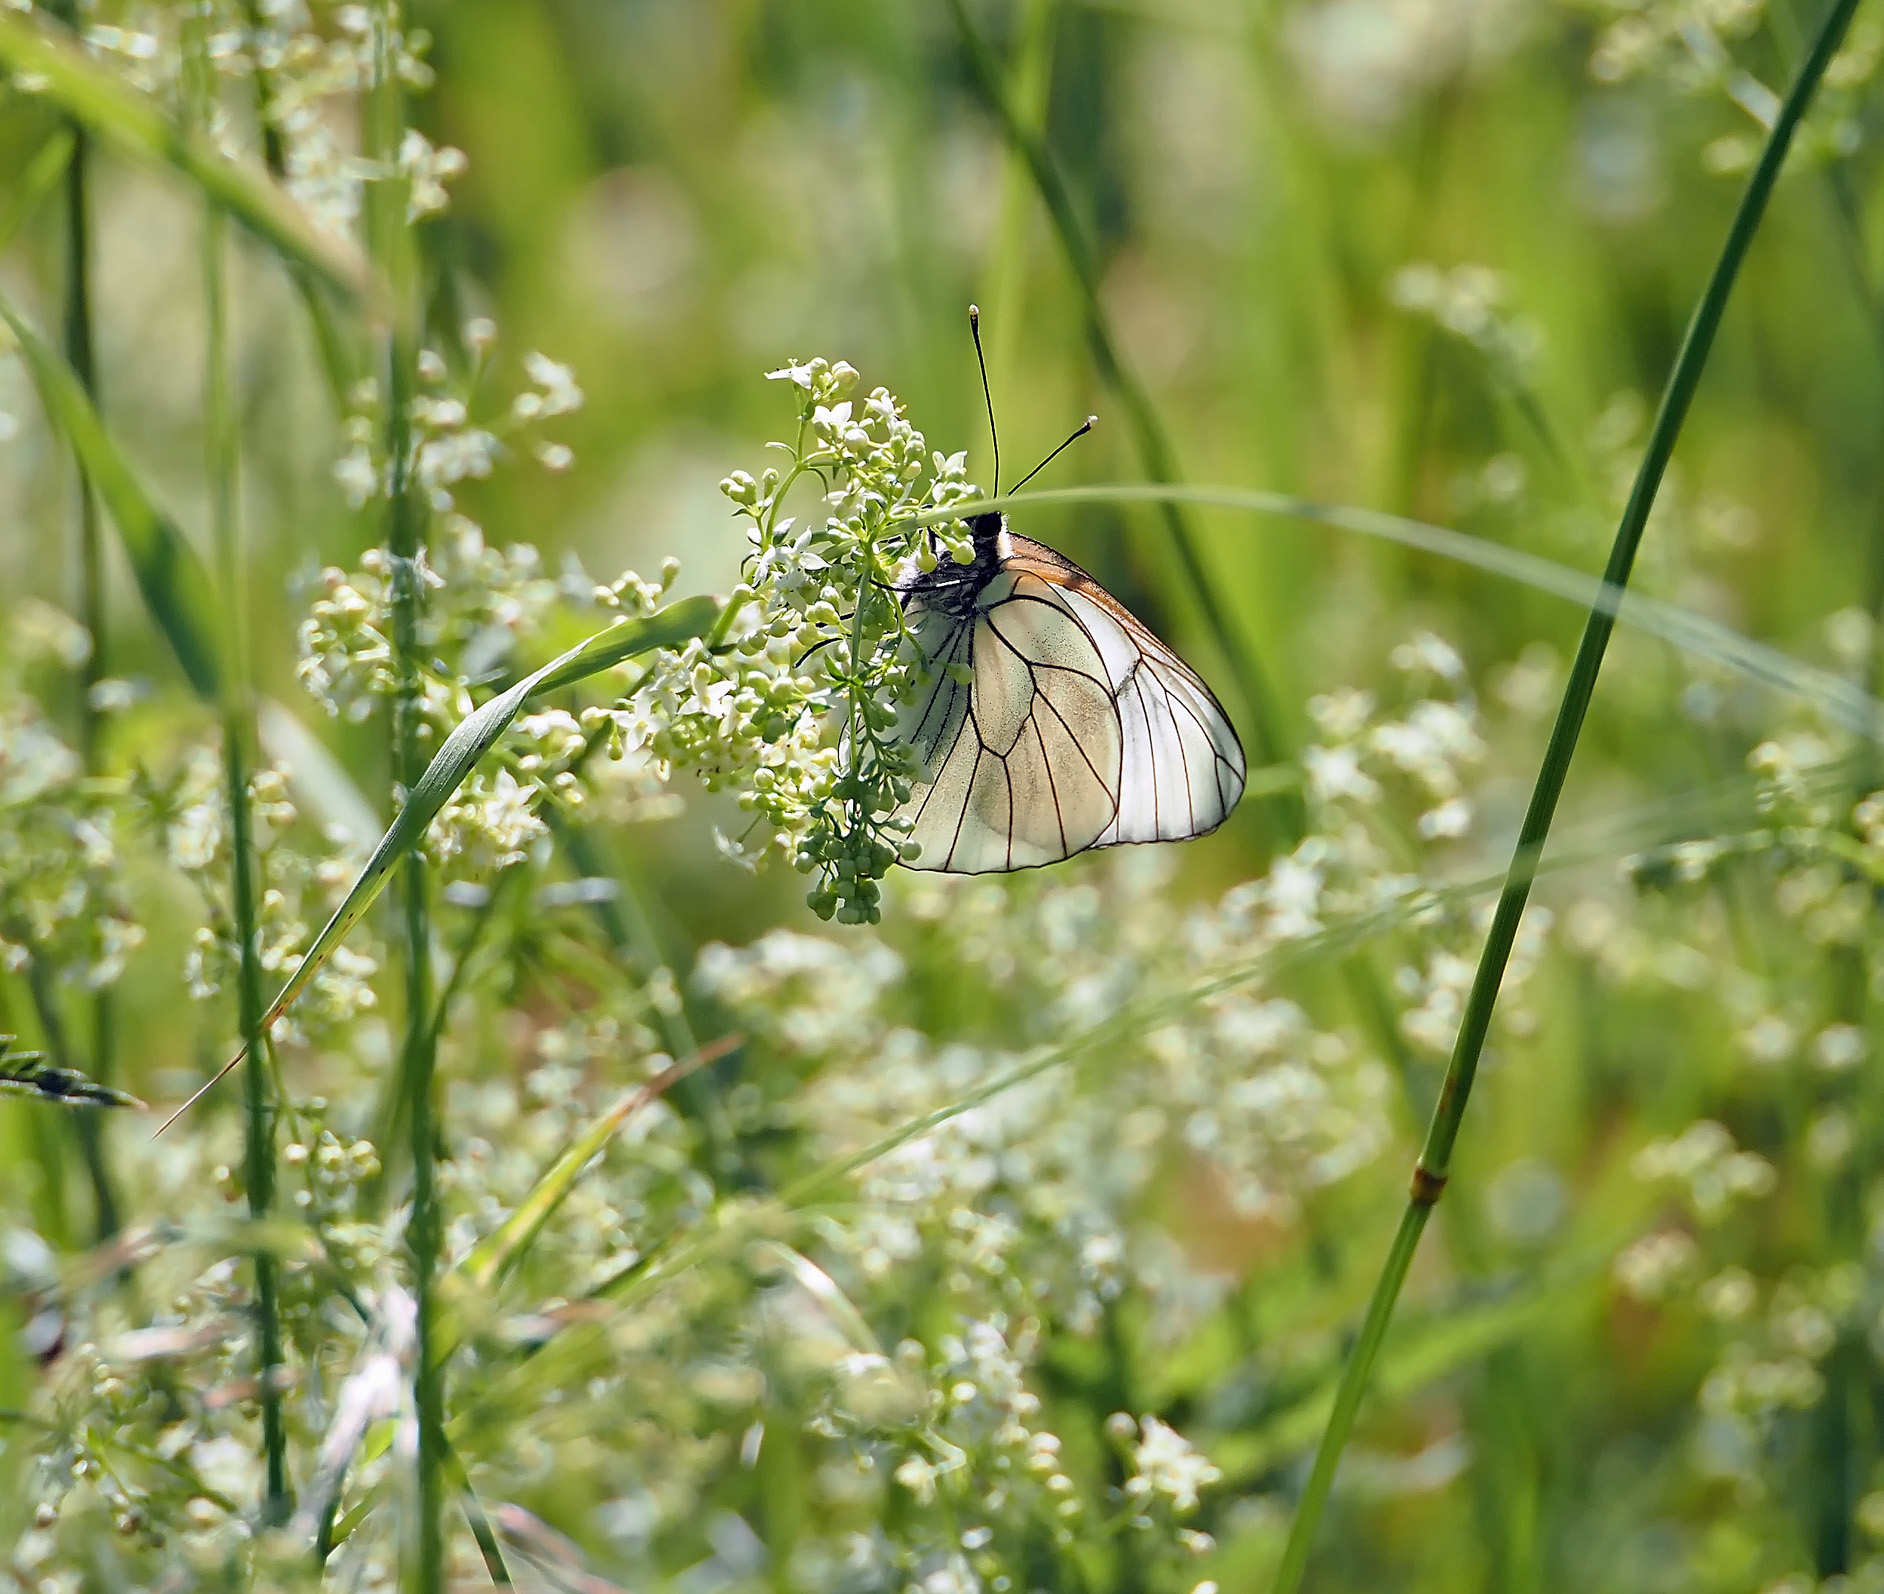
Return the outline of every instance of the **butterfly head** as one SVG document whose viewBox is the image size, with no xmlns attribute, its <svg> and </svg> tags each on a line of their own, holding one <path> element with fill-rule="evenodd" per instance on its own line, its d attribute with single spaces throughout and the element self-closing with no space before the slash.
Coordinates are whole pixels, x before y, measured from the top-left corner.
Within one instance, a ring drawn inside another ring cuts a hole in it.
<svg viewBox="0 0 1884 1594">
<path fill-rule="evenodd" d="M 990 511 L 969 517 L 968 522 L 979 564 L 986 555 L 999 556 L 1001 540 L 1006 529 L 1004 515 L 998 512 Z"/>
</svg>

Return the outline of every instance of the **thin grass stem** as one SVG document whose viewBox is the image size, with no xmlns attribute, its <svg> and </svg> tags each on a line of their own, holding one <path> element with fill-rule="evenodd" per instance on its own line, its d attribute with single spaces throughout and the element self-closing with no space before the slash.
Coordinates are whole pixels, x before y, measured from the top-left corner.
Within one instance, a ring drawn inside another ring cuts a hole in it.
<svg viewBox="0 0 1884 1594">
<path fill-rule="evenodd" d="M 1616 620 L 1604 607 L 1591 608 L 1473 981 L 1438 1102 L 1412 1178 L 1409 1200 L 1378 1279 L 1300 1501 L 1274 1585 L 1276 1594 L 1292 1594 L 1299 1587 L 1338 1465 L 1431 1210 L 1440 1198 L 1513 944 Z M 1766 141 L 1674 363 L 1605 569 L 1605 586 L 1626 588 L 1645 526 L 1742 264 L 1754 239 L 1799 123 L 1848 26 L 1858 0 L 1834 0 Z"/>
<path fill-rule="evenodd" d="M 1528 552 L 1442 526 L 1354 506 L 1327 503 L 1266 490 L 1203 486 L 1121 483 L 1045 490 L 974 501 L 913 517 L 909 524 L 918 526 L 1015 505 L 1174 499 L 1320 524 L 1395 543 L 1458 562 L 1601 612 L 1697 657 L 1809 703 L 1827 719 L 1866 741 L 1884 742 L 1884 703 L 1843 677 L 1812 666 L 1685 608 L 1626 590 Z"/>
<path fill-rule="evenodd" d="M 248 771 L 257 741 L 250 668 L 243 546 L 238 510 L 239 424 L 229 384 L 228 219 L 212 200 L 205 206 L 201 235 L 201 265 L 205 320 L 205 414 L 206 466 L 212 537 L 223 612 L 226 662 L 222 708 L 225 793 L 230 815 L 231 915 L 238 947 L 238 1020 L 246 1058 L 244 1077 L 245 1181 L 250 1219 L 261 1224 L 271 1215 L 275 1191 L 275 1104 L 270 1097 L 259 950 L 258 896 Z M 263 1518 L 272 1524 L 285 1520 L 291 1508 L 279 1374 L 283 1359 L 277 1260 L 268 1250 L 254 1252 L 258 1376 L 266 1470 Z M 193 20 L 188 44 L 193 119 L 206 126 L 213 115 L 215 79 L 200 18 Z"/>
<path fill-rule="evenodd" d="M 90 284 L 92 253 L 89 208 L 89 152 L 87 131 L 75 119 L 70 125 L 71 150 L 64 164 L 65 210 L 65 274 L 63 298 L 63 341 L 66 360 L 95 407 L 99 403 Z M 79 750 L 88 776 L 100 775 L 103 765 L 103 724 L 94 689 L 106 673 L 108 642 L 102 538 L 97 499 L 82 460 L 77 465 L 77 531 L 80 589 L 79 616 L 92 642 L 81 669 L 77 710 Z M 93 1115 L 82 1115 L 73 1122 L 93 1190 L 97 1238 L 102 1242 L 117 1232 L 120 1217 L 102 1145 L 103 1123 Z M 93 994 L 90 1073 L 103 1084 L 112 1076 L 115 1032 L 113 992 L 106 986 Z M 64 0 L 53 12 L 67 27 L 77 27 L 74 0 Z"/>
</svg>

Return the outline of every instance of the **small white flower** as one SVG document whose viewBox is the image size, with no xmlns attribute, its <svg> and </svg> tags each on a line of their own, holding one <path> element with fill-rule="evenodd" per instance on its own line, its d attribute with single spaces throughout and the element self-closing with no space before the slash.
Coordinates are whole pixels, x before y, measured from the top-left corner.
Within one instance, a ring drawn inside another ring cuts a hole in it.
<svg viewBox="0 0 1884 1594">
<path fill-rule="evenodd" d="M 918 1503 L 925 1505 L 932 1503 L 936 1496 L 936 1468 L 923 1457 L 911 1454 L 895 1469 L 894 1476 L 897 1481 L 910 1491 Z"/>
<path fill-rule="evenodd" d="M 525 356 L 524 365 L 531 380 L 542 390 L 540 407 L 536 413 L 544 417 L 571 412 L 580 408 L 583 402 L 583 393 L 576 383 L 572 369 L 536 351 Z"/>
<path fill-rule="evenodd" d="M 1140 1418 L 1141 1438 L 1132 1451 L 1137 1476 L 1127 1482 L 1127 1491 L 1142 1496 L 1153 1493 L 1167 1496 L 1176 1511 L 1187 1512 L 1197 1507 L 1200 1490 L 1220 1480 L 1222 1471 L 1192 1447 L 1183 1435 L 1148 1413 Z"/>
</svg>

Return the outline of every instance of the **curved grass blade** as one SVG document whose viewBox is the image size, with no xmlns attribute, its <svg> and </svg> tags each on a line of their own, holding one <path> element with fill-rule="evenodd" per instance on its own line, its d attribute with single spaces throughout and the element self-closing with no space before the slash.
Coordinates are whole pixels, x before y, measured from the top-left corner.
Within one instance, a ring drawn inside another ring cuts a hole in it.
<svg viewBox="0 0 1884 1594">
<path fill-rule="evenodd" d="M 1645 596 L 1542 557 L 1448 528 L 1359 507 L 1330 504 L 1266 490 L 1137 483 L 1053 489 L 972 502 L 916 517 L 910 524 L 930 524 L 981 512 L 1036 504 L 1107 502 L 1177 498 L 1190 502 L 1318 523 L 1440 556 L 1531 587 L 1619 621 L 1752 680 L 1813 703 L 1836 725 L 1870 741 L 1884 741 L 1884 703 L 1854 684 L 1675 604 Z"/>
<path fill-rule="evenodd" d="M 217 602 L 207 568 L 174 522 L 157 507 L 118 448 L 68 363 L 52 352 L 5 295 L 0 295 L 0 314 L 23 357 L 49 419 L 66 436 L 115 523 L 145 603 L 196 693 L 210 703 L 220 703 L 222 674 Z"/>
<path fill-rule="evenodd" d="M 68 113 L 75 121 L 136 157 L 169 164 L 285 260 L 294 262 L 348 302 L 372 298 L 372 277 L 365 263 L 349 244 L 321 233 L 293 201 L 261 175 L 225 159 L 202 134 L 181 130 L 152 102 L 122 84 L 73 45 L 31 19 L 0 8 L 0 66 L 36 84 L 39 95 Z"/>
<path fill-rule="evenodd" d="M 584 1170 L 628 1121 L 685 1076 L 743 1044 L 743 1036 L 729 1035 L 713 1042 L 647 1080 L 637 1089 L 628 1093 L 584 1130 L 542 1175 L 505 1222 L 471 1250 L 460 1265 L 462 1270 L 479 1289 L 488 1289 L 500 1282 L 566 1197 Z"/>
<path fill-rule="evenodd" d="M 531 697 L 584 680 L 630 658 L 706 635 L 720 616 L 722 605 L 714 598 L 701 596 L 677 602 L 643 619 L 623 622 L 575 647 L 481 706 L 452 731 L 410 793 L 342 902 L 264 1014 L 259 1029 L 266 1033 L 297 997 L 379 895 L 399 859 L 422 838 L 423 832 Z M 228 1064 L 194 1093 L 157 1131 L 161 1133 L 243 1059 L 240 1051 Z"/>
<path fill-rule="evenodd" d="M 829 1274 L 800 1252 L 778 1239 L 760 1240 L 753 1248 L 756 1258 L 777 1266 L 814 1300 L 855 1352 L 879 1356 L 883 1354 L 881 1343 L 858 1308 Z"/>
</svg>

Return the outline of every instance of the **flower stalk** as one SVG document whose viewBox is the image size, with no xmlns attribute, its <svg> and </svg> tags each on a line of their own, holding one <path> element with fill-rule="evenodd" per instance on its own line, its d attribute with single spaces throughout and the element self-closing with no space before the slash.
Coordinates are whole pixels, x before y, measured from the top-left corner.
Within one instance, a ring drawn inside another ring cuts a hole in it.
<svg viewBox="0 0 1884 1594">
<path fill-rule="evenodd" d="M 99 401 L 90 291 L 91 249 L 88 192 L 88 134 L 75 119 L 71 125 L 72 145 L 65 166 L 65 270 L 63 336 L 65 357 L 94 406 Z M 91 480 L 81 461 L 77 471 L 77 522 L 81 587 L 80 617 L 90 636 L 90 647 L 81 669 L 78 710 L 79 750 L 88 776 L 102 773 L 102 719 L 94 690 L 106 671 L 107 642 L 101 525 Z M 115 1235 L 121 1222 L 103 1151 L 101 1122 L 83 1117 L 74 1124 L 93 1190 L 97 1234 L 101 1242 Z M 91 1070 L 100 1082 L 110 1079 L 114 1046 L 114 995 L 107 986 L 96 991 L 92 1000 Z M 54 12 L 67 26 L 76 26 L 75 7 L 68 0 Z"/>
<path fill-rule="evenodd" d="M 1409 1196 L 1344 1374 L 1295 1517 L 1274 1585 L 1276 1594 L 1291 1594 L 1299 1587 L 1335 1472 L 1425 1227 L 1449 1177 L 1452 1156 L 1519 927 L 1615 623 L 1614 603 L 1594 605 L 1589 613 L 1475 974 L 1434 1114 L 1411 1180 Z M 1673 365 L 1604 573 L 1604 585 L 1618 596 L 1629 580 L 1639 544 L 1741 266 L 1753 242 L 1797 128 L 1850 23 L 1858 0 L 1834 0 L 1775 120 Z"/>
<path fill-rule="evenodd" d="M 391 310 L 384 346 L 387 547 L 392 577 L 391 613 L 395 684 L 392 720 L 393 770 L 401 790 L 410 791 L 427 767 L 419 625 L 423 593 L 423 507 L 413 479 L 412 405 L 415 389 L 418 335 L 412 236 L 407 214 L 410 184 L 399 165 L 405 113 L 398 71 L 400 12 L 393 0 L 381 0 L 374 10 L 374 81 L 369 109 L 370 152 L 379 172 L 369 194 L 369 249 L 390 293 Z M 444 1584 L 444 1422 L 436 1295 L 443 1227 L 436 1181 L 434 985 L 428 881 L 424 856 L 416 846 L 400 864 L 400 914 L 404 945 L 405 1029 L 399 1064 L 413 1169 L 411 1214 L 407 1230 L 416 1308 L 413 1381 L 417 1428 L 416 1514 L 404 1568 L 404 1586 L 418 1594 L 437 1594 Z"/>
<path fill-rule="evenodd" d="M 227 217 L 212 200 L 205 206 L 201 234 L 201 266 L 205 315 L 205 438 L 212 539 L 225 622 L 222 718 L 224 787 L 229 816 L 231 916 L 237 943 L 238 1018 L 244 1053 L 245 1184 L 249 1216 L 259 1223 L 272 1212 L 276 1183 L 275 1104 L 270 1098 L 259 952 L 258 895 L 249 778 L 256 733 L 250 665 L 242 538 L 238 514 L 239 440 L 237 415 L 230 390 L 228 332 Z M 254 1253 L 258 1374 L 266 1472 L 263 1520 L 274 1524 L 285 1520 L 291 1507 L 280 1382 L 283 1358 L 277 1261 L 268 1251 Z M 189 29 L 188 113 L 206 126 L 214 115 L 215 77 L 200 16 Z"/>
</svg>

